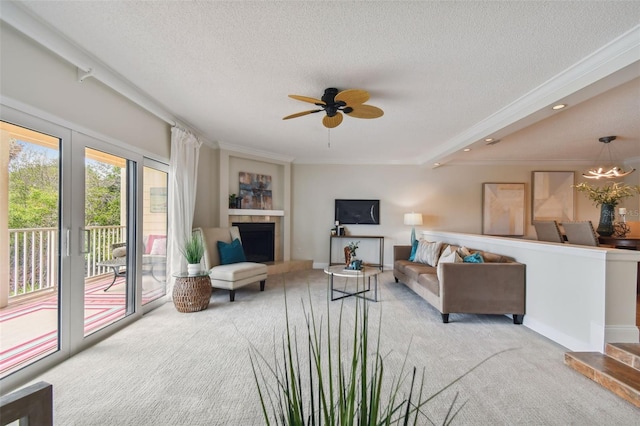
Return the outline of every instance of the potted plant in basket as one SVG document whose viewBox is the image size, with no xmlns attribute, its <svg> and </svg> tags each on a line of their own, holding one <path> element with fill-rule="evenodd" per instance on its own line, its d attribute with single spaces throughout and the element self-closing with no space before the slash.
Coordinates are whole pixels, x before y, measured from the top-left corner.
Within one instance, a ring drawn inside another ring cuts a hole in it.
<svg viewBox="0 0 640 426">
<path fill-rule="evenodd" d="M 181 251 L 187 261 L 187 270 L 189 275 L 194 275 L 200 271 L 201 267 L 200 263 L 204 254 L 204 243 L 199 233 L 192 233 L 190 237 L 187 238 Z"/>
<path fill-rule="evenodd" d="M 635 195 L 640 193 L 640 185 L 630 185 L 620 182 L 615 182 L 603 187 L 599 187 L 583 182 L 573 186 L 580 192 L 586 192 L 587 197 L 593 202 L 596 207 L 601 206 L 601 212 L 599 224 L 596 230 L 600 235 L 609 236 L 613 234 L 613 221 L 615 214 L 615 207 L 621 200 Z"/>
</svg>

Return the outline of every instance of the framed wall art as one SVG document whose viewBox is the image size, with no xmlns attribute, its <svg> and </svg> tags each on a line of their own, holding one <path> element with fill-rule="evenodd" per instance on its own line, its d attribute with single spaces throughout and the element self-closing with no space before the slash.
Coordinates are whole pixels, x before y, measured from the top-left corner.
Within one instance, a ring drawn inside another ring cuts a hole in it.
<svg viewBox="0 0 640 426">
<path fill-rule="evenodd" d="M 556 220 L 559 222 L 574 221 L 574 204 L 575 192 L 573 187 L 574 183 L 574 172 L 570 171 L 532 171 L 532 222 L 547 220 Z"/>
<path fill-rule="evenodd" d="M 271 176 L 244 172 L 239 172 L 239 196 L 241 199 L 241 208 L 247 209 L 272 210 L 272 195 Z"/>
<path fill-rule="evenodd" d="M 150 213 L 167 213 L 167 187 L 150 187 Z"/>
<path fill-rule="evenodd" d="M 483 183 L 482 198 L 483 196 L 482 233 L 486 235 L 507 236 L 524 236 L 525 208 L 525 183 Z"/>
</svg>

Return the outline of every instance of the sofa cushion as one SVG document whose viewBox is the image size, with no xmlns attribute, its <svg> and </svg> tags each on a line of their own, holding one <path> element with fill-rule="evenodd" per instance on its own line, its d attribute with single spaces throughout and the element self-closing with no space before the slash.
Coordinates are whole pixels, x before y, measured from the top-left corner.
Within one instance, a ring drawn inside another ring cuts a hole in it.
<svg viewBox="0 0 640 426">
<path fill-rule="evenodd" d="M 406 266 L 411 264 L 413 263 L 407 260 L 401 259 L 400 260 L 396 260 L 394 263 L 394 270 L 396 270 L 403 274 L 407 273 L 406 272 Z"/>
<path fill-rule="evenodd" d="M 440 287 L 440 284 L 436 274 L 431 273 L 431 274 L 420 274 L 417 280 L 418 284 L 424 287 L 432 293 L 439 297 L 440 295 L 439 291 Z"/>
<path fill-rule="evenodd" d="M 419 240 L 415 240 L 412 244 L 412 247 L 410 256 L 408 260 L 413 262 L 414 260 L 415 262 L 415 257 L 419 243 Z"/>
<path fill-rule="evenodd" d="M 465 246 L 461 246 L 457 251 L 460 257 L 464 258 L 465 257 L 471 255 L 471 251 L 466 247 Z"/>
<path fill-rule="evenodd" d="M 237 281 L 248 278 L 267 273 L 267 266 L 261 263 L 247 262 L 238 263 L 223 265 L 219 265 L 214 267 L 209 271 L 209 275 L 212 280 L 233 281 Z"/>
<path fill-rule="evenodd" d="M 151 250 L 149 254 L 154 255 L 166 255 L 167 253 L 166 247 L 167 239 L 165 238 L 158 238 L 153 241 L 153 244 Z"/>
<path fill-rule="evenodd" d="M 438 280 L 442 280 L 442 271 L 444 263 L 459 263 L 464 261 L 458 254 L 456 250 L 449 246 L 443 252 L 439 259 L 437 267 L 437 276 Z"/>
<path fill-rule="evenodd" d="M 115 258 L 125 257 L 127 253 L 127 247 L 125 246 L 121 246 L 123 247 L 118 247 L 114 249 L 113 248 L 112 255 Z"/>
<path fill-rule="evenodd" d="M 431 242 L 421 239 L 419 242 L 414 261 L 420 263 L 426 264 L 433 267 L 437 266 L 437 262 L 440 255 L 443 244 L 441 241 Z"/>
<path fill-rule="evenodd" d="M 435 276 L 436 271 L 435 268 L 424 264 L 406 261 L 407 260 L 399 260 L 394 263 L 394 268 L 412 280 L 417 281 L 419 274 L 432 274 Z"/>
<path fill-rule="evenodd" d="M 154 241 L 158 239 L 165 239 L 168 237 L 165 235 L 158 235 L 152 234 L 148 236 L 146 240 L 147 240 L 144 248 L 144 254 L 151 254 L 151 252 L 153 245 Z"/>
<path fill-rule="evenodd" d="M 223 265 L 232 264 L 247 261 L 243 250 L 242 245 L 239 239 L 234 239 L 231 243 L 227 243 L 223 241 L 218 241 L 217 245 L 220 257 L 220 264 Z"/>
<path fill-rule="evenodd" d="M 502 263 L 509 262 L 510 258 L 507 257 L 502 255 L 486 252 L 480 252 L 485 262 L 492 263 Z"/>
<path fill-rule="evenodd" d="M 484 263 L 484 260 L 480 252 L 476 252 L 471 255 L 467 256 L 463 258 L 463 261 L 467 263 Z"/>
</svg>

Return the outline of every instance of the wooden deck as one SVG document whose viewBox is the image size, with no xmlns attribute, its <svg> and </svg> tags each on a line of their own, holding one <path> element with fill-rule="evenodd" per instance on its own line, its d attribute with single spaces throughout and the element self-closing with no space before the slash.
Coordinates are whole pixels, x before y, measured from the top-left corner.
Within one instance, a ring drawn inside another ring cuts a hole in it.
<svg viewBox="0 0 640 426">
<path fill-rule="evenodd" d="M 58 294 L 53 290 L 15 303 L 0 309 L 0 376 L 3 377 L 58 350 Z M 124 317 L 126 308 L 125 297 L 124 278 L 118 278 L 112 287 L 105 291 L 112 282 L 114 276 L 110 273 L 87 280 L 85 284 L 84 333 L 88 335 Z M 164 292 L 165 285 L 149 276 L 143 276 L 143 304 L 162 296 Z"/>
</svg>

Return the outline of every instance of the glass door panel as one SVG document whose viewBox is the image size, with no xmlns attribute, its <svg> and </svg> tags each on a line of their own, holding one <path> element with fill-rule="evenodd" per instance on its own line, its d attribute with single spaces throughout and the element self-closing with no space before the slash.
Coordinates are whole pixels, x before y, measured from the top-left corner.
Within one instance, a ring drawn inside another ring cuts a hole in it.
<svg viewBox="0 0 640 426">
<path fill-rule="evenodd" d="M 142 305 L 146 304 L 165 295 L 166 287 L 166 254 L 167 232 L 167 196 L 168 172 L 145 166 L 143 170 L 143 244 L 142 267 Z"/>
<path fill-rule="evenodd" d="M 59 321 L 60 301 L 59 293 L 60 273 L 59 251 L 60 243 L 60 189 L 61 139 L 4 122 L 0 122 L 0 239 L 0 336 L 0 378 L 59 350 L 60 344 Z"/>
<path fill-rule="evenodd" d="M 128 190 L 127 159 L 91 148 L 85 148 L 85 226 L 82 242 L 85 266 L 84 291 L 84 335 L 86 336 L 113 323 L 127 315 L 127 300 L 129 293 L 129 284 L 133 277 L 128 272 L 127 224 L 128 220 Z"/>
</svg>

